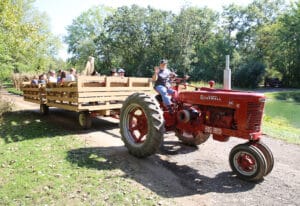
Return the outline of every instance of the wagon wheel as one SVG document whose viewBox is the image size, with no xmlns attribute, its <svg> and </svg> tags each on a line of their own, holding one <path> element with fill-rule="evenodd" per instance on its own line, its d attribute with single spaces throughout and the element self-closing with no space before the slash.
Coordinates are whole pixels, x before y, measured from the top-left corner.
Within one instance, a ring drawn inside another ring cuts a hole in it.
<svg viewBox="0 0 300 206">
<path fill-rule="evenodd" d="M 120 130 L 124 144 L 128 148 L 129 152 L 135 156 L 140 157 L 145 157 L 154 154 L 159 147 L 163 139 L 164 127 L 164 123 L 163 114 L 156 100 L 145 94 L 141 93 L 135 93 L 128 97 L 124 103 L 121 109 L 120 124 Z"/>
<path fill-rule="evenodd" d="M 269 147 L 262 142 L 260 141 L 258 142 L 250 142 L 250 144 L 251 144 L 260 150 L 263 154 L 266 160 L 267 164 L 267 169 L 265 175 L 265 176 L 269 174 L 272 170 L 274 165 L 274 158 L 272 153 Z"/>
<path fill-rule="evenodd" d="M 182 142 L 182 143 L 186 145 L 193 146 L 199 145 L 203 143 L 209 138 L 210 134 L 208 133 L 198 132 L 197 134 L 189 133 L 185 131 L 177 129 L 176 128 L 175 134 Z"/>
<path fill-rule="evenodd" d="M 267 163 L 265 158 L 262 152 L 256 147 L 252 145 L 246 144 L 239 144 L 232 149 L 230 153 L 229 160 L 231 168 L 236 175 L 240 178 L 249 181 L 258 181 L 262 179 L 265 174 L 267 170 Z"/>
<path fill-rule="evenodd" d="M 83 111 L 85 112 L 80 112 L 79 115 L 78 119 L 79 121 L 80 126 L 84 129 L 90 129 L 92 125 L 92 119 L 88 111 Z"/>
<path fill-rule="evenodd" d="M 40 114 L 45 115 L 47 115 L 49 112 L 49 106 L 48 106 L 45 104 L 40 104 Z"/>
</svg>

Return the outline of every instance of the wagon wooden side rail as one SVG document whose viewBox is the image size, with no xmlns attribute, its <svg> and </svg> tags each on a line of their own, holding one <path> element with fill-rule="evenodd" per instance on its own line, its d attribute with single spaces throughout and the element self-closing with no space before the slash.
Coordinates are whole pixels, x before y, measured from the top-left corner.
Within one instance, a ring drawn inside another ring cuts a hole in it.
<svg viewBox="0 0 300 206">
<path fill-rule="evenodd" d="M 31 82 L 23 82 L 22 86 L 21 84 L 21 89 L 23 92 L 23 96 L 25 101 L 28 101 L 34 103 L 41 104 L 45 104 L 46 102 L 46 85 L 41 84 L 37 85 L 33 85 L 29 83 Z"/>
<path fill-rule="evenodd" d="M 79 121 L 81 126 L 86 127 L 90 126 L 82 125 L 91 120 L 89 120 L 91 116 L 96 116 L 118 114 L 124 100 L 130 95 L 137 92 L 150 93 L 153 91 L 152 80 L 149 78 L 125 77 L 87 76 L 79 76 L 77 80 L 73 82 L 55 83 L 49 83 L 46 85 L 32 85 L 29 83 L 24 83 L 22 89 L 25 101 L 27 101 L 40 104 L 40 112 L 47 115 L 49 107 L 55 107 L 72 111 L 79 112 Z M 80 118 L 85 120 L 80 123 Z"/>
</svg>

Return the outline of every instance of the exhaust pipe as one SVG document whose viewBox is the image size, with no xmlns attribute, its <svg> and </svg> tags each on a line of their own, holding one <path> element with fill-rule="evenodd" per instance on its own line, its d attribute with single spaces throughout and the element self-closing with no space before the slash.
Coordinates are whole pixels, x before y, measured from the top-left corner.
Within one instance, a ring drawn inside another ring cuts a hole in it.
<svg viewBox="0 0 300 206">
<path fill-rule="evenodd" d="M 223 80 L 223 89 L 227 90 L 231 90 L 231 70 L 229 66 L 229 60 L 230 62 L 229 55 L 226 55 L 226 66 L 224 71 Z"/>
</svg>

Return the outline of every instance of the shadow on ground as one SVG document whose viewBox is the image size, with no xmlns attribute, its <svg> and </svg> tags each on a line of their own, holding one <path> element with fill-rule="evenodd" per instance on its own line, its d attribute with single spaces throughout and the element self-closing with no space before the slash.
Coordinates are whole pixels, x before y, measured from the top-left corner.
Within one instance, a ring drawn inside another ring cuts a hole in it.
<svg viewBox="0 0 300 206">
<path fill-rule="evenodd" d="M 78 113 L 59 109 L 52 108 L 48 115 L 41 115 L 38 110 L 23 110 L 4 113 L 0 122 L 0 138 L 4 139 L 5 143 L 8 143 L 33 139 L 40 138 L 50 138 L 58 135 L 60 136 L 76 134 L 87 134 L 91 132 L 100 130 L 105 133 L 113 137 L 120 138 L 120 137 L 110 132 L 111 128 L 112 129 L 118 128 L 118 123 L 110 122 L 102 119 L 94 118 L 93 121 L 93 126 L 90 130 L 85 130 L 80 127 L 78 121 Z"/>
<path fill-rule="evenodd" d="M 123 146 L 109 147 L 102 147 L 80 148 L 68 151 L 66 159 L 70 162 L 80 167 L 102 170 L 120 169 L 124 172 L 124 176 L 138 182 L 151 190 L 161 196 L 168 197 L 178 197 L 187 196 L 195 194 L 218 193 L 237 193 L 250 190 L 256 187 L 254 183 L 245 182 L 238 179 L 230 172 L 222 172 L 213 177 L 209 177 L 201 174 L 194 168 L 187 165 L 180 165 L 175 162 L 168 161 L 168 156 L 182 155 L 188 153 L 194 152 L 198 149 L 195 147 L 189 147 L 181 144 L 177 141 L 170 141 L 166 140 L 159 153 L 143 159 L 137 158 L 129 154 L 127 149 Z M 4 139 L 6 143 L 28 140 L 36 138 L 50 138 L 60 134 L 60 136 L 81 133 L 85 134 L 90 132 L 100 130 L 116 138 L 120 138 L 120 136 L 110 132 L 110 130 L 118 128 L 118 123 L 110 122 L 100 119 L 93 120 L 93 129 L 84 131 L 79 126 L 77 120 L 77 113 L 53 109 L 48 116 L 42 116 L 36 111 L 30 111 L 12 112 L 4 115 L 4 120 L 1 125 L 0 137 Z"/>
<path fill-rule="evenodd" d="M 174 154 L 173 147 L 171 152 L 167 150 L 171 147 L 169 146 L 166 148 L 159 154 L 142 159 L 130 155 L 125 147 L 117 146 L 119 147 L 103 147 L 81 148 L 69 151 L 67 155 L 67 160 L 76 165 L 82 167 L 103 170 L 121 169 L 125 174 L 124 176 L 138 182 L 151 190 L 161 196 L 168 197 L 179 197 L 197 194 L 204 194 L 212 192 L 219 193 L 237 193 L 247 191 L 253 189 L 256 185 L 253 183 L 245 182 L 236 178 L 231 172 L 222 172 L 214 177 L 209 177 L 199 174 L 199 171 L 187 165 L 178 165 L 177 163 L 171 162 L 162 158 L 162 154 L 168 154 L 173 153 L 174 155 L 186 153 L 185 146 L 176 150 Z M 104 157 L 106 161 L 102 161 Z M 190 152 L 194 149 L 187 151 Z M 174 144 L 169 142 L 168 144 Z"/>
<path fill-rule="evenodd" d="M 69 135 L 70 133 L 65 130 L 61 127 L 56 127 L 58 126 L 49 123 L 48 119 L 44 116 L 39 115 L 36 111 L 30 111 L 20 111 L 8 112 L 3 115 L 0 124 L 0 136 L 4 141 L 5 143 L 9 143 L 28 140 L 40 138 L 50 138 L 54 137 L 58 135 L 60 136 Z"/>
</svg>

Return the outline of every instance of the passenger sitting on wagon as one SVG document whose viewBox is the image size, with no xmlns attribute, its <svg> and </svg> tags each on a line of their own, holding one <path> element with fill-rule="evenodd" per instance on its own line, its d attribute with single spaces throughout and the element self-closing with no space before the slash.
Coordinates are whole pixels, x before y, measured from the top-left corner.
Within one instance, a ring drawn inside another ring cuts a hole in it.
<svg viewBox="0 0 300 206">
<path fill-rule="evenodd" d="M 115 68 L 111 69 L 111 76 L 118 76 L 117 70 L 118 69 Z"/>
<path fill-rule="evenodd" d="M 65 71 L 61 71 L 60 74 L 60 76 L 58 78 L 58 83 L 62 83 L 66 81 L 66 72 Z"/>
<path fill-rule="evenodd" d="M 125 70 L 123 68 L 119 68 L 118 70 L 118 74 L 120 77 L 124 77 L 125 75 Z"/>
<path fill-rule="evenodd" d="M 171 88 L 170 77 L 171 77 L 173 73 L 167 68 L 167 65 L 168 61 L 164 59 L 160 61 L 160 65 L 158 68 L 157 65 L 154 69 L 154 73 L 152 77 L 152 80 L 155 81 L 155 89 L 162 97 L 163 102 L 168 109 L 168 110 L 171 114 L 173 113 L 172 106 L 171 97 L 168 95 L 171 95 L 175 93 L 176 92 L 172 89 Z"/>
<path fill-rule="evenodd" d="M 66 77 L 65 81 L 76 81 L 76 70 L 73 68 L 71 68 L 69 72 L 70 73 L 66 75 Z"/>
<path fill-rule="evenodd" d="M 39 78 L 38 83 L 41 84 L 46 84 L 47 82 L 46 74 L 44 73 L 40 75 L 39 74 Z"/>
<path fill-rule="evenodd" d="M 57 79 L 56 74 L 54 70 L 50 70 L 49 72 L 49 76 L 48 81 L 50 83 L 57 83 Z"/>
<path fill-rule="evenodd" d="M 34 75 L 32 80 L 31 81 L 31 85 L 38 85 L 38 76 L 36 75 Z"/>
</svg>

